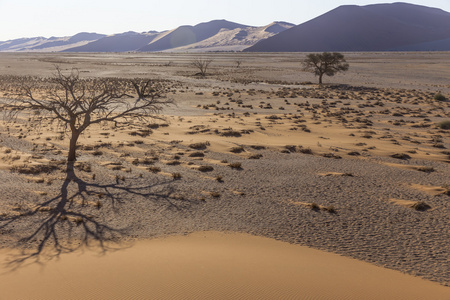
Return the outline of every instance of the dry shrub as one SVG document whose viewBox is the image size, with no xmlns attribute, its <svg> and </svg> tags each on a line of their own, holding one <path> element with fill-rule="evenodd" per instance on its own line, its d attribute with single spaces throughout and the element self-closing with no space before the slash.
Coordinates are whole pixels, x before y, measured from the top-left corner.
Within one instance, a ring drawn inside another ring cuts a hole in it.
<svg viewBox="0 0 450 300">
<path fill-rule="evenodd" d="M 196 150 L 204 150 L 211 144 L 208 142 L 200 142 L 198 143 L 190 144 L 189 147 Z"/>
<path fill-rule="evenodd" d="M 54 164 L 50 163 L 52 164 L 40 165 L 31 165 L 13 166 L 11 169 L 12 172 L 16 172 L 22 174 L 30 174 L 35 175 L 43 173 L 47 173 L 47 174 L 59 169 L 60 167 L 56 164 Z"/>
<path fill-rule="evenodd" d="M 420 201 L 415 203 L 410 207 L 418 211 L 425 211 L 431 208 L 431 206 L 426 203 L 422 201 Z"/>
<path fill-rule="evenodd" d="M 215 169 L 211 166 L 199 166 L 197 169 L 202 172 L 209 172 L 214 170 Z"/>
</svg>

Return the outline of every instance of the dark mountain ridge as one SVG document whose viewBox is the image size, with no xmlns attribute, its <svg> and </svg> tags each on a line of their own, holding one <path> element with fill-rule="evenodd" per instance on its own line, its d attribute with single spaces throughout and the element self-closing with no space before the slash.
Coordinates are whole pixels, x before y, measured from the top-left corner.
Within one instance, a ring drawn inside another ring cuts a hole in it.
<svg viewBox="0 0 450 300">
<path fill-rule="evenodd" d="M 291 28 L 265 40 L 261 41 L 243 51 L 274 52 L 307 52 L 330 51 L 387 51 L 399 49 L 415 49 L 414 45 L 421 45 L 422 51 L 427 43 L 450 38 L 450 13 L 434 8 L 404 3 L 395 3 L 391 4 L 378 4 L 363 6 L 349 5 L 341 6 L 312 20 Z M 440 49 L 447 43 L 435 43 L 434 47 L 438 50 L 450 50 L 450 48 Z"/>
</svg>

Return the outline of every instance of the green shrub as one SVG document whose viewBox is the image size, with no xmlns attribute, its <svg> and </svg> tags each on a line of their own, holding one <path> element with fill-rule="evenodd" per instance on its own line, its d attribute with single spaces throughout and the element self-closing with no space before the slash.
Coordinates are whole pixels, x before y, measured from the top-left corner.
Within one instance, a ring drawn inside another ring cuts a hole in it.
<svg viewBox="0 0 450 300">
<path fill-rule="evenodd" d="M 450 120 L 447 120 L 440 122 L 438 125 L 439 128 L 444 129 L 450 129 Z"/>
<path fill-rule="evenodd" d="M 439 101 L 445 101 L 447 100 L 445 96 L 443 94 L 439 93 L 437 93 L 436 95 L 435 93 L 434 100 Z"/>
</svg>

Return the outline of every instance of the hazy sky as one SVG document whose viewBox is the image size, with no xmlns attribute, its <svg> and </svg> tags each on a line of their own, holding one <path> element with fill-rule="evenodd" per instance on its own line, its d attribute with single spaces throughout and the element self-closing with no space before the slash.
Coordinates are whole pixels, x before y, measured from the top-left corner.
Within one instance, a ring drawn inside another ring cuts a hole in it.
<svg viewBox="0 0 450 300">
<path fill-rule="evenodd" d="M 152 30 L 160 31 L 175 28 L 181 25 L 191 25 L 216 19 L 225 19 L 239 23 L 258 26 L 266 25 L 274 21 L 285 21 L 297 24 L 303 23 L 341 5 L 348 4 L 364 5 L 384 2 L 375 0 L 371 1 L 363 0 L 344 1 L 334 0 L 209 0 L 161 0 L 157 1 L 149 0 L 52 0 L 0 0 L 0 41 L 23 37 L 45 36 L 67 36 L 86 31 L 108 34 L 130 31 L 142 32 Z M 450 0 L 411 0 L 406 2 L 439 8 L 450 12 Z"/>
</svg>

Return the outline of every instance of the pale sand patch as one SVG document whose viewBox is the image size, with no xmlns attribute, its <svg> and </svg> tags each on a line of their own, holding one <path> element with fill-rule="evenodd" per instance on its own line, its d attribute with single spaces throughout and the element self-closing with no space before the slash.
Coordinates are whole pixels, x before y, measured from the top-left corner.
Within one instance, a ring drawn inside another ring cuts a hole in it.
<svg viewBox="0 0 450 300">
<path fill-rule="evenodd" d="M 450 299 L 450 288 L 431 282 L 359 261 L 334 254 L 264 238 L 241 234 L 227 234 L 215 232 L 203 232 L 185 236 L 181 236 L 138 242 L 132 247 L 100 257 L 89 251 L 64 255 L 58 261 L 51 261 L 43 266 L 33 265 L 0 276 L 1 299 L 183 299 L 278 299 L 282 298 L 307 299 Z M 2 252 L 0 257 L 3 261 L 7 254 Z"/>
<path fill-rule="evenodd" d="M 443 194 L 447 192 L 447 189 L 443 187 L 437 186 L 431 186 L 416 184 L 411 184 L 411 187 L 415 189 L 426 193 L 434 196 Z"/>
<path fill-rule="evenodd" d="M 393 167 L 410 170 L 421 171 L 426 172 L 429 168 L 429 167 L 417 165 L 408 165 L 392 163 L 384 162 L 382 164 Z"/>
<path fill-rule="evenodd" d="M 418 202 L 416 201 L 407 200 L 391 198 L 389 201 L 397 205 L 398 205 L 410 208 L 416 203 Z"/>
</svg>

